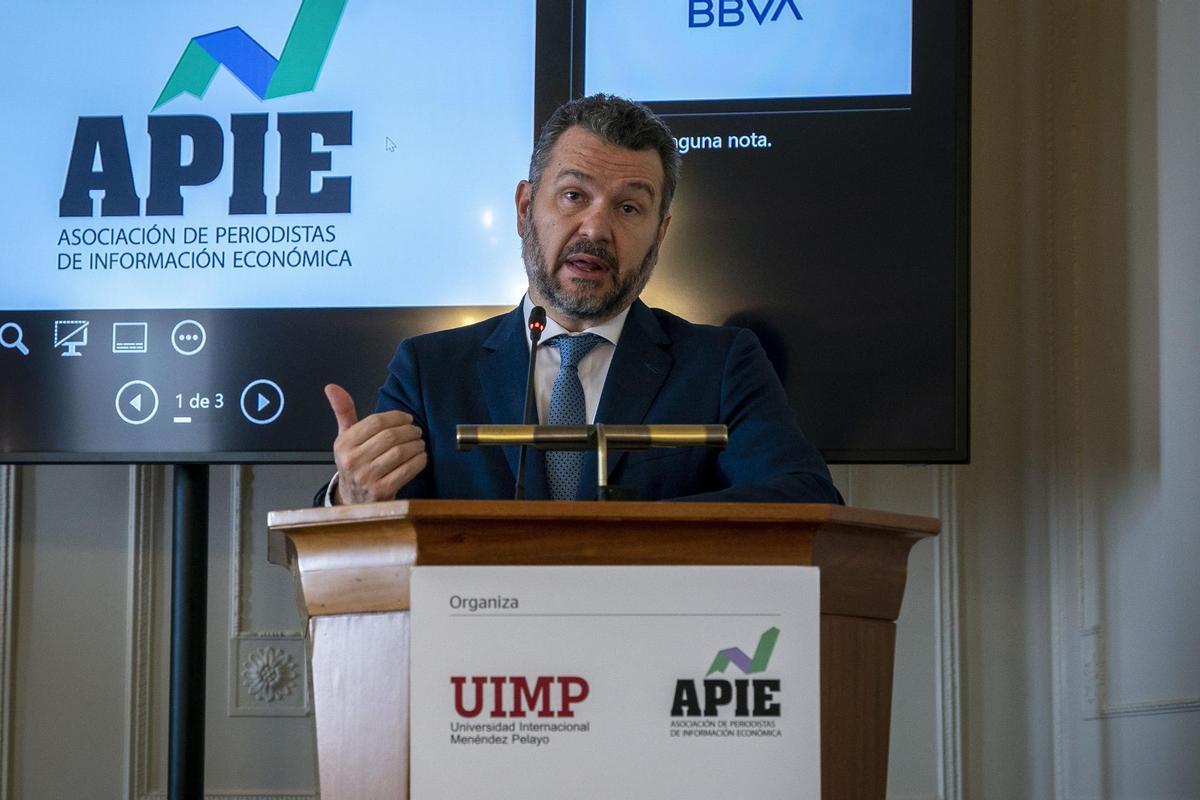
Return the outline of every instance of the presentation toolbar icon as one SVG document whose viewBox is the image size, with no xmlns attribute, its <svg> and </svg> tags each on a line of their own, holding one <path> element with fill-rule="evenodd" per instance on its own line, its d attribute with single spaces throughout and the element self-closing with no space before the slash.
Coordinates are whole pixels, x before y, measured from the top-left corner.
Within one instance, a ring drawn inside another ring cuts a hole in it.
<svg viewBox="0 0 1200 800">
<path fill-rule="evenodd" d="M 243 389 L 240 399 L 241 410 L 246 419 L 252 423 L 260 425 L 264 425 L 274 422 L 281 415 L 284 405 L 284 394 L 279 385 L 269 379 L 259 379 L 250 383 Z"/>
<path fill-rule="evenodd" d="M 203 326 L 197 321 L 188 319 L 180 322 L 174 327 L 171 337 L 172 345 L 176 351 L 182 355 L 189 356 L 199 353 L 206 344 L 206 332 Z"/>
<path fill-rule="evenodd" d="M 55 320 L 54 325 L 54 348 L 63 348 L 62 357 L 79 357 L 83 355 L 77 350 L 88 344 L 88 335 L 89 321 L 79 320 Z"/>
<path fill-rule="evenodd" d="M 115 401 L 116 411 L 123 421 L 132 425 L 142 425 L 154 417 L 158 410 L 159 400 L 157 393 L 154 387 L 146 381 L 134 380 L 123 385 L 117 392 Z"/>
<path fill-rule="evenodd" d="M 14 349 L 24 356 L 28 356 L 30 351 L 23 341 L 23 330 L 21 326 L 14 322 L 8 322 L 0 327 L 0 347 L 7 349 Z"/>
<path fill-rule="evenodd" d="M 135 354 L 148 352 L 148 322 L 115 322 L 112 327 L 112 336 L 113 340 L 112 353 L 128 353 Z"/>
</svg>

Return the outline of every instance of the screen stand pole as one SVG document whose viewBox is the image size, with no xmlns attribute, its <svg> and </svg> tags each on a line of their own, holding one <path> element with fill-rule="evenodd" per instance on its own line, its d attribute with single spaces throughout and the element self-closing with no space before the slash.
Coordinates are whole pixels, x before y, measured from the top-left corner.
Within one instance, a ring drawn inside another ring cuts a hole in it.
<svg viewBox="0 0 1200 800">
<path fill-rule="evenodd" d="M 170 662 L 168 800 L 202 800 L 204 777 L 206 634 L 208 545 L 209 466 L 202 463 L 174 466 L 172 585 L 171 590 L 171 657 Z"/>
</svg>

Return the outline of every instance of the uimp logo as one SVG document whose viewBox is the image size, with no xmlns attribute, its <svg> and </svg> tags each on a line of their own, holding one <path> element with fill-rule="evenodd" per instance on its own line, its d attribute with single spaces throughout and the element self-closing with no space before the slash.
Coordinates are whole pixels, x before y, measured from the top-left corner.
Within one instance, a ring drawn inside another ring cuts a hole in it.
<svg viewBox="0 0 1200 800">
<path fill-rule="evenodd" d="M 573 707 L 585 701 L 591 691 L 587 680 L 578 676 L 539 676 L 531 680 L 524 676 L 451 676 L 450 680 L 454 693 L 455 712 L 462 718 L 475 718 L 487 710 L 489 718 L 523 718 L 532 713 L 541 718 L 553 717 L 572 718 L 576 714 Z"/>
<path fill-rule="evenodd" d="M 715 673 L 722 673 L 732 664 L 747 676 L 766 672 L 780 632 L 778 628 L 772 626 L 761 634 L 753 656 L 748 656 L 741 648 L 733 647 L 720 650 L 709 669 L 704 680 L 677 679 L 671 711 L 671 717 L 716 717 L 732 709 L 733 717 L 780 717 L 782 705 L 775 699 L 781 689 L 781 680 L 772 678 L 738 679 L 733 680 L 708 678 Z"/>
<path fill-rule="evenodd" d="M 194 37 L 190 40 L 155 104 L 154 110 L 184 93 L 203 98 L 219 66 L 223 66 L 262 101 L 314 90 L 347 0 L 303 0 L 281 54 L 277 59 L 239 26 L 232 27 Z"/>
</svg>

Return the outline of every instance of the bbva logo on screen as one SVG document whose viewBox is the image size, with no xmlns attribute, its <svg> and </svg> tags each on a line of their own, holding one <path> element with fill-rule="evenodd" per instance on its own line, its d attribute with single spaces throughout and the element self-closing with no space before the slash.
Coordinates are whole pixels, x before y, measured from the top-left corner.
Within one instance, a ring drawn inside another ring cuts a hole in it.
<svg viewBox="0 0 1200 800">
<path fill-rule="evenodd" d="M 237 25 L 191 38 L 151 110 L 156 110 L 185 93 L 202 99 L 221 65 L 261 101 L 314 90 L 347 0 L 303 0 L 278 60 Z M 279 187 L 274 210 L 278 214 L 350 212 L 350 176 L 324 176 L 315 192 L 311 188 L 311 174 L 332 169 L 331 153 L 312 149 L 313 134 L 319 134 L 325 146 L 352 145 L 352 111 L 276 114 L 275 129 L 279 136 Z M 61 218 L 93 216 L 92 190 L 105 192 L 100 204 L 100 216 L 138 216 L 142 202 L 136 191 L 123 116 L 79 117 L 58 212 Z M 144 213 L 149 216 L 183 215 L 182 186 L 202 186 L 215 180 L 223 170 L 225 128 L 214 118 L 202 115 L 148 116 L 147 129 L 150 138 L 149 189 Z M 233 190 L 229 200 L 229 214 L 266 214 L 265 139 L 271 122 L 269 113 L 231 114 L 228 129 L 233 141 Z M 191 144 L 191 157 L 184 163 L 184 138 Z"/>
<path fill-rule="evenodd" d="M 789 11 L 795 21 L 803 19 L 793 0 L 723 0 L 688 0 L 688 23 L 691 28 L 710 27 L 715 23 L 720 27 L 739 27 L 748 20 L 744 9 L 749 9 L 752 19 L 760 26 L 767 22 L 778 22 L 785 9 Z"/>
</svg>

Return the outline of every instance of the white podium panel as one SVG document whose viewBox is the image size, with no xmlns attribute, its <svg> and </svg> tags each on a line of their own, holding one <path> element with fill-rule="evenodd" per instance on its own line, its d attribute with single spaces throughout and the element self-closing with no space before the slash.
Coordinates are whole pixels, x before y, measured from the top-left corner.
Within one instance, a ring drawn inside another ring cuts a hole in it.
<svg viewBox="0 0 1200 800">
<path fill-rule="evenodd" d="M 411 796 L 416 800 L 453 797 L 681 798 L 739 796 L 820 798 L 819 570 L 809 567 L 419 567 L 413 570 L 411 634 Z"/>
</svg>

